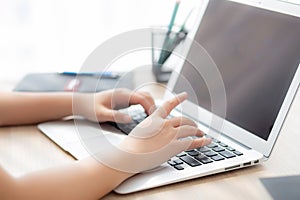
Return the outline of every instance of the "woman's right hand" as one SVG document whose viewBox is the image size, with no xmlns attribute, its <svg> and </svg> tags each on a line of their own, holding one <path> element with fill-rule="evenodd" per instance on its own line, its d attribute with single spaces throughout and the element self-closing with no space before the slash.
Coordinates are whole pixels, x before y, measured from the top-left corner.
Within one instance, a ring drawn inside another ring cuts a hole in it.
<svg viewBox="0 0 300 200">
<path fill-rule="evenodd" d="M 172 99 L 166 102 L 134 129 L 132 131 L 122 142 L 119 147 L 123 150 L 133 155 L 133 158 L 136 156 L 143 157 L 143 160 L 136 159 L 129 159 L 135 164 L 134 169 L 139 172 L 151 169 L 167 161 L 167 160 L 183 151 L 198 148 L 209 144 L 212 140 L 203 137 L 204 133 L 198 129 L 196 123 L 189 119 L 184 117 L 175 117 L 167 120 L 167 117 L 173 109 L 187 98 L 187 93 L 181 93 Z M 196 138 L 189 136 L 197 136 Z"/>
</svg>

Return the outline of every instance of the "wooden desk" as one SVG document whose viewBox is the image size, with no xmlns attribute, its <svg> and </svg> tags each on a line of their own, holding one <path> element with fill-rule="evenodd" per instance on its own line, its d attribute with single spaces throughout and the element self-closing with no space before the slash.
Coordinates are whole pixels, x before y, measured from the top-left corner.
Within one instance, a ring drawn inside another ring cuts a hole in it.
<svg viewBox="0 0 300 200">
<path fill-rule="evenodd" d="M 271 157 L 267 162 L 259 166 L 247 168 L 206 177 L 144 191 L 126 195 L 119 195 L 113 192 L 107 195 L 104 199 L 132 199 L 136 200 L 155 199 L 228 199 L 271 199 L 259 180 L 262 177 L 268 177 L 300 174 L 300 158 L 298 154 L 300 149 L 299 145 L 300 137 L 300 97 L 299 93 L 296 97 Z M 6 170 L 15 175 L 20 175 L 32 171 L 46 168 L 73 161 L 74 159 L 63 151 L 45 136 L 39 132 L 36 126 L 16 126 L 10 127 L 0 128 L 0 163 Z M 152 92 L 155 97 L 161 97 L 163 91 L 161 86 L 155 84 L 144 88 Z M 10 89 L 7 84 L 0 84 L 5 85 L 5 89 Z"/>
</svg>

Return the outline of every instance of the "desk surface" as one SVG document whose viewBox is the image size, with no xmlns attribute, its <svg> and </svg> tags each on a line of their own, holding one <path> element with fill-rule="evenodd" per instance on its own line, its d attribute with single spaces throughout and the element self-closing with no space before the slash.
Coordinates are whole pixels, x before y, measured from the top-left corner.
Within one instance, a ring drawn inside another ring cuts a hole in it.
<svg viewBox="0 0 300 200">
<path fill-rule="evenodd" d="M 300 157 L 298 154 L 299 150 L 300 132 L 300 125 L 299 121 L 300 117 L 300 94 L 298 93 L 292 106 L 271 157 L 268 161 L 261 165 L 237 170 L 183 182 L 153 189 L 126 195 L 120 195 L 113 192 L 107 195 L 104 199 L 166 199 L 206 199 L 210 198 L 215 199 L 271 199 L 271 198 L 258 179 L 262 177 L 269 177 L 300 174 Z M 38 130 L 36 126 L 14 126 L 8 127 L 0 128 L 0 164 L 8 171 L 16 176 L 36 170 L 50 167 L 69 162 L 73 162 L 73 158 L 62 150 Z M 157 97 L 162 97 L 162 86 L 155 84 L 145 88 Z M 3 84 L 6 88 L 0 86 L 0 89 L 10 89 L 8 84 Z"/>
</svg>

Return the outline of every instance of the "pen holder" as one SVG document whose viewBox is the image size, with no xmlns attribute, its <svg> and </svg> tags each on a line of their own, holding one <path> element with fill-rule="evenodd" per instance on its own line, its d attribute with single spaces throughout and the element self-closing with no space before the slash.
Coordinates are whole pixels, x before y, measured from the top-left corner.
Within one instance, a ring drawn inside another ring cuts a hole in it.
<svg viewBox="0 0 300 200">
<path fill-rule="evenodd" d="M 172 54 L 172 53 L 177 46 L 184 40 L 187 34 L 187 31 L 183 29 L 184 30 L 178 29 L 177 31 L 173 30 L 171 31 L 166 28 L 162 27 L 157 27 L 159 28 L 152 28 L 151 41 L 152 39 L 152 70 L 157 82 L 167 82 L 169 79 L 171 73 L 171 69 L 164 69 L 163 66 L 168 59 Z"/>
</svg>

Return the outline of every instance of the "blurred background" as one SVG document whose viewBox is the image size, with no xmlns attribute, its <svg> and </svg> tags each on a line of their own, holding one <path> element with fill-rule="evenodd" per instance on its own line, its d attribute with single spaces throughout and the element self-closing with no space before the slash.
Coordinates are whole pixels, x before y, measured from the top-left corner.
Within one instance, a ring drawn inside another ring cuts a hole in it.
<svg viewBox="0 0 300 200">
<path fill-rule="evenodd" d="M 19 79 L 27 73 L 38 72 L 77 71 L 90 53 L 105 40 L 123 32 L 138 28 L 145 28 L 156 25 L 168 25 L 174 8 L 175 0 L 89 0 L 85 1 L 63 0 L 42 1 L 36 0 L 0 0 L 0 68 L 1 66 L 0 78 L 1 82 Z M 182 0 L 176 18 L 176 24 L 181 25 L 188 14 L 193 7 L 200 4 L 202 0 Z"/>
<path fill-rule="evenodd" d="M 12 81 L 18 80 L 27 73 L 40 72 L 77 71 L 90 53 L 105 40 L 123 32 L 138 28 L 145 28 L 156 25 L 163 25 L 168 26 L 176 0 L 85 0 L 87 1 L 61 0 L 44 1 L 34 0 L 0 0 L 0 79 L 2 83 Z M 200 5 L 202 0 L 182 0 L 176 18 L 176 24 L 180 26 L 192 8 Z M 292 3 L 300 3 L 299 0 L 286 0 Z"/>
</svg>

